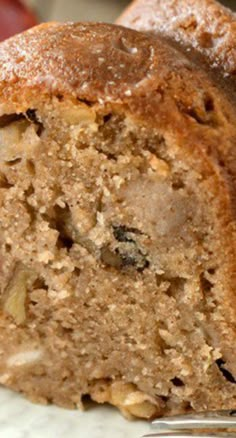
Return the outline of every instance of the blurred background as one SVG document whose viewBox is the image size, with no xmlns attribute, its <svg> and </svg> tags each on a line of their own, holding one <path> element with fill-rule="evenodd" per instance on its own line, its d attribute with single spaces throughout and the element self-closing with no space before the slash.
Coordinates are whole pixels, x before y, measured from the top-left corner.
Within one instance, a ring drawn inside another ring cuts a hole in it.
<svg viewBox="0 0 236 438">
<path fill-rule="evenodd" d="M 46 20 L 50 17 L 53 20 L 94 20 L 113 22 L 121 12 L 130 2 L 129 0 L 27 0 L 29 5 L 30 4 L 34 5 L 39 12 L 41 19 Z M 236 9 L 236 0 L 226 0 L 221 2 L 231 7 Z"/>
<path fill-rule="evenodd" d="M 32 4 L 39 12 L 41 19 L 47 20 L 49 16 L 51 20 L 64 20 L 83 21 L 87 20 L 96 21 L 96 20 L 101 21 L 113 22 L 127 5 L 130 0 L 27 0 L 28 4 Z"/>
<path fill-rule="evenodd" d="M 116 19 L 125 7 L 129 4 L 129 0 L 0 0 L 0 41 L 10 36 L 34 25 L 39 22 L 51 20 L 64 21 L 70 20 L 73 21 L 87 21 L 85 20 L 112 22 Z M 236 0 L 219 0 L 225 5 L 236 11 Z"/>
<path fill-rule="evenodd" d="M 111 22 L 115 20 L 121 12 L 131 1 L 127 0 L 28 0 L 28 4 L 33 4 L 39 11 L 40 15 L 43 20 L 50 18 L 56 20 L 99 20 Z M 236 0 L 221 0 L 222 3 L 236 9 Z"/>
</svg>

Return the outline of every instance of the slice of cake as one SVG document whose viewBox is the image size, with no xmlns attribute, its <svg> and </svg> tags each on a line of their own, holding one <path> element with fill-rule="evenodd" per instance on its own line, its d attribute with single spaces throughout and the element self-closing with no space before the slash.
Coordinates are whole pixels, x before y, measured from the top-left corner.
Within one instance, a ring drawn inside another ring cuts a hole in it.
<svg viewBox="0 0 236 438">
<path fill-rule="evenodd" d="M 236 139 L 234 90 L 212 78 L 189 58 L 160 37 L 154 37 L 116 26 L 101 24 L 54 24 L 40 26 L 0 44 L 0 235 L 1 247 L 0 382 L 38 402 L 49 402 L 68 407 L 81 407 L 86 394 L 99 403 L 108 402 L 118 407 L 125 415 L 147 418 L 192 410 L 234 408 L 236 400 L 235 364 L 236 316 L 235 285 L 235 213 Z"/>
</svg>

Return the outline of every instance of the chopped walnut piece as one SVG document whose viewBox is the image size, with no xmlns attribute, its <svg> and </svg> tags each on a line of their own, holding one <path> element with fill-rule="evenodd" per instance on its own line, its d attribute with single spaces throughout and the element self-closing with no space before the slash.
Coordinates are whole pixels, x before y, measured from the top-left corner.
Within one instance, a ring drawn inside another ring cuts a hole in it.
<svg viewBox="0 0 236 438">
<path fill-rule="evenodd" d="M 43 354 L 43 350 L 41 349 L 34 349 L 32 350 L 28 349 L 26 350 L 20 351 L 13 355 L 9 357 L 7 361 L 7 365 L 9 368 L 14 367 L 18 367 L 32 364 L 33 363 L 37 362 L 42 358 Z"/>
<path fill-rule="evenodd" d="M 90 124 L 95 124 L 96 116 L 96 114 L 94 110 L 86 105 L 74 105 L 70 104 L 69 107 L 67 104 L 61 103 L 59 108 L 63 114 L 63 119 L 64 117 L 65 122 L 71 125 Z"/>
<path fill-rule="evenodd" d="M 36 276 L 34 272 L 23 266 L 19 264 L 16 268 L 14 272 L 13 276 L 4 293 L 3 300 L 3 308 L 6 313 L 10 315 L 15 320 L 16 324 L 21 324 L 25 321 L 26 317 L 25 303 L 26 299 L 27 289 L 32 282 L 34 281 Z"/>
<path fill-rule="evenodd" d="M 158 414 L 159 409 L 159 405 L 156 399 L 142 392 L 137 390 L 136 386 L 132 384 L 125 384 L 120 382 L 116 382 L 111 387 L 111 403 L 119 407 L 125 416 L 130 417 L 139 417 L 148 419 L 153 417 Z"/>
<path fill-rule="evenodd" d="M 93 400 L 97 401 L 99 403 L 105 403 L 107 402 L 119 408 L 123 414 L 125 416 L 129 419 L 132 419 L 133 417 L 137 417 L 149 419 L 159 415 L 161 407 L 159 405 L 158 400 L 141 391 L 137 390 L 136 385 L 129 383 L 117 382 L 110 384 L 105 381 L 99 381 L 95 386 L 91 394 Z"/>
<path fill-rule="evenodd" d="M 167 177 L 170 173 L 170 168 L 166 161 L 163 160 L 158 158 L 153 154 L 150 154 L 149 163 L 152 170 L 157 172 L 159 176 Z"/>
<path fill-rule="evenodd" d="M 0 156 L 1 160 L 8 162 L 27 156 L 37 147 L 40 142 L 40 140 L 37 134 L 37 126 L 26 119 L 22 118 L 13 122 L 6 126 L 0 128 L 0 141 L 1 145 Z"/>
</svg>

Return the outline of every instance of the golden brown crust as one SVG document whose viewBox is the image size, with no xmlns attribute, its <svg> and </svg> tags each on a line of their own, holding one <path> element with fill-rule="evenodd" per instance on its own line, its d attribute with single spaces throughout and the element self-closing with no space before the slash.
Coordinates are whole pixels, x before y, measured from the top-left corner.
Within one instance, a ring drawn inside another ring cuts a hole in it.
<svg viewBox="0 0 236 438">
<path fill-rule="evenodd" d="M 233 119 L 228 102 L 224 95 L 216 90 L 216 84 L 187 57 L 171 46 L 160 36 L 156 39 L 141 33 L 115 26 L 99 24 L 63 24 L 51 23 L 38 26 L 1 44 L 0 49 L 0 88 L 4 104 L 8 101 L 9 96 L 22 103 L 23 99 L 40 92 L 44 94 L 56 96 L 62 94 L 99 103 L 111 101 L 128 105 L 141 117 L 150 117 L 149 122 L 161 122 L 159 114 L 156 120 L 156 109 L 160 107 L 159 102 L 162 95 L 176 102 L 180 101 L 183 106 L 189 107 L 195 103 L 200 105 L 200 100 L 210 91 L 219 95 L 223 111 L 228 111 L 227 117 Z M 169 117 L 176 118 L 179 113 L 179 105 L 177 113 L 175 105 Z M 183 89 L 188 82 L 188 93 Z M 152 103 L 150 106 L 150 96 L 152 96 Z M 230 91 L 233 99 L 235 94 Z"/>
<path fill-rule="evenodd" d="M 215 0 L 168 0 L 163 2 L 162 0 L 136 0 L 131 5 L 122 15 L 116 23 L 138 30 L 159 32 L 187 46 L 191 46 L 205 56 L 212 67 L 223 69 L 225 74 L 235 75 L 236 71 L 236 15 Z"/>
<path fill-rule="evenodd" d="M 197 85 L 201 88 L 202 77 L 201 73 L 190 59 L 173 48 L 159 36 L 159 40 L 155 41 L 143 34 L 118 27 L 100 24 L 65 24 L 51 23 L 38 26 L 1 44 L 0 51 L 0 86 L 5 94 L 17 90 L 18 96 L 20 87 L 23 92 L 26 87 L 34 88 L 54 94 L 59 93 L 65 93 L 75 96 L 79 95 L 91 101 L 123 99 L 130 98 L 130 91 L 137 96 L 142 88 L 151 93 L 151 87 L 168 87 L 176 88 L 188 79 L 191 93 Z M 207 76 L 203 79 L 207 82 Z"/>
</svg>

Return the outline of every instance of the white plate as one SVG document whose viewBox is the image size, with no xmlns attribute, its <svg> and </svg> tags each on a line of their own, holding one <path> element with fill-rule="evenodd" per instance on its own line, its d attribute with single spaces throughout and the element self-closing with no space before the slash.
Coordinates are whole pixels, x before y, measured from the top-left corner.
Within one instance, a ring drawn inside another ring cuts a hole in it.
<svg viewBox="0 0 236 438">
<path fill-rule="evenodd" d="M 99 406 L 95 406 L 85 412 L 65 410 L 54 406 L 44 406 L 36 405 L 27 401 L 21 396 L 3 388 L 0 388 L 0 437 L 3 438 L 139 438 L 144 434 L 150 431 L 150 425 L 144 422 L 138 421 L 129 422 L 122 417 L 117 410 L 111 407 Z"/>
</svg>

